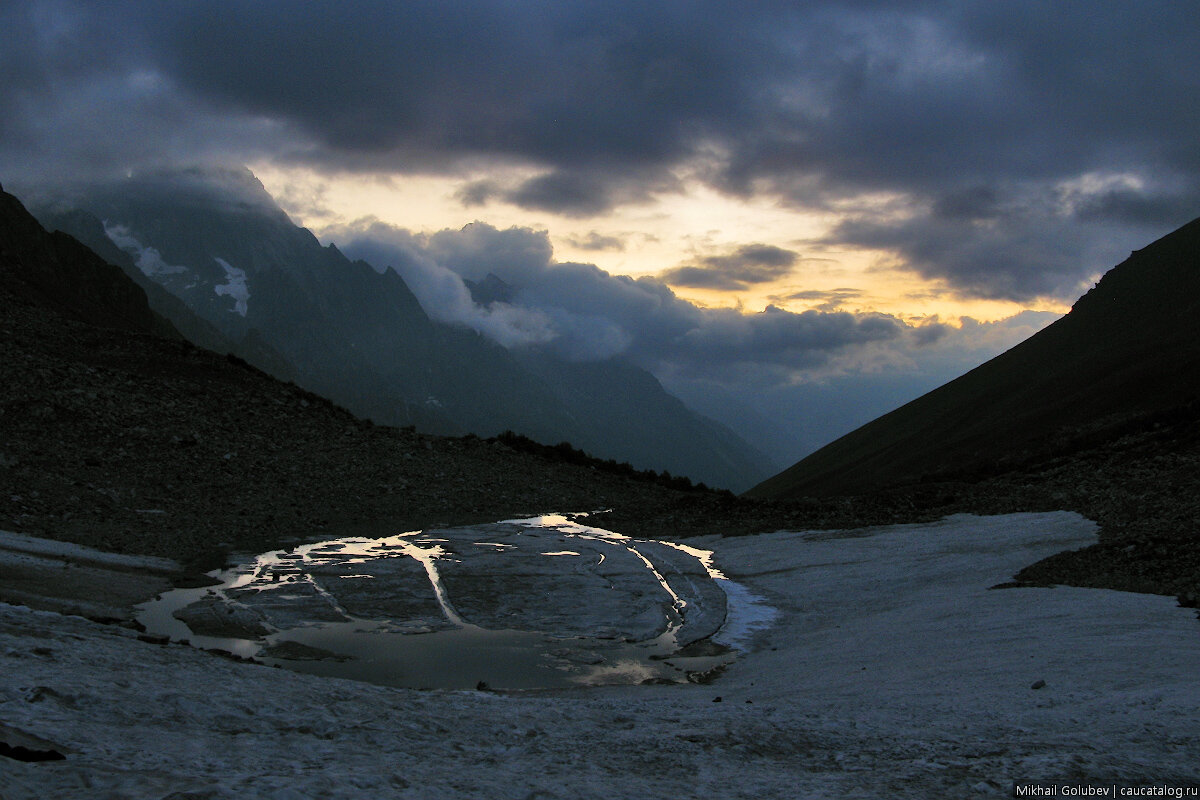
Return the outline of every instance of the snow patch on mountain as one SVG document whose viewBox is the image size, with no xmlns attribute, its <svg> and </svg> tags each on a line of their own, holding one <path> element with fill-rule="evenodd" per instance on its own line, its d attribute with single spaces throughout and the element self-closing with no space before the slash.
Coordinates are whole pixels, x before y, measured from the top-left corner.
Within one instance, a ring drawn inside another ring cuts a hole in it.
<svg viewBox="0 0 1200 800">
<path fill-rule="evenodd" d="M 155 248 L 144 245 L 126 226 L 103 220 L 104 232 L 115 245 L 132 256 L 137 267 L 147 276 L 153 278 L 161 276 L 186 273 L 190 270 L 185 266 L 168 264 L 162 257 L 160 252 Z"/>
<path fill-rule="evenodd" d="M 248 301 L 250 297 L 245 271 L 231 265 L 222 258 L 216 257 L 214 259 L 225 272 L 227 283 L 214 286 L 214 292 L 219 296 L 230 296 L 234 301 L 234 312 L 245 318 L 248 311 Z"/>
</svg>

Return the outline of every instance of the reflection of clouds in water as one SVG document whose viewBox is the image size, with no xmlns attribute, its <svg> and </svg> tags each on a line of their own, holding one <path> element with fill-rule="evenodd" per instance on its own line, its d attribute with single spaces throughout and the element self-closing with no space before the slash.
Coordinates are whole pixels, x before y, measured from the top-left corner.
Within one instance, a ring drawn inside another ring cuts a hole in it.
<svg viewBox="0 0 1200 800">
<path fill-rule="evenodd" d="M 619 684 L 686 680 L 689 672 L 710 670 L 713 659 L 731 658 L 725 651 L 707 661 L 676 657 L 681 647 L 716 635 L 732 612 L 726 610 L 735 597 L 720 585 L 729 583 L 712 566 L 709 551 L 650 540 L 638 540 L 555 515 L 488 525 L 412 532 L 379 539 L 350 538 L 267 553 L 228 575 L 226 584 L 211 591 L 222 605 L 258 616 L 271 632 L 243 645 L 267 658 L 282 639 L 354 657 L 333 667 L 319 659 L 300 666 L 275 658 L 283 666 L 399 685 L 458 687 L 475 685 L 463 675 L 464 647 L 472 648 L 470 674 L 494 687 L 527 688 L 588 684 Z M 377 673 L 390 657 L 402 665 L 372 676 L 355 673 L 370 661 Z M 283 577 L 289 587 L 308 587 L 303 593 L 281 592 Z M 422 662 L 420 678 L 413 677 L 412 661 Z M 177 613 L 195 615 L 184 602 Z"/>
</svg>

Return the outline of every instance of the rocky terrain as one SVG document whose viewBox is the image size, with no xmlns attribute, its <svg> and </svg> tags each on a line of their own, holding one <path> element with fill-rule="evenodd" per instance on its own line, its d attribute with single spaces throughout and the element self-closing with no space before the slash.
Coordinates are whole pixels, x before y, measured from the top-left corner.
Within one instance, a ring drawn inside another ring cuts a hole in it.
<svg viewBox="0 0 1200 800">
<path fill-rule="evenodd" d="M 1102 524 L 1100 545 L 1052 558 L 1022 572 L 1021 579 L 1174 594 L 1193 605 L 1200 594 L 1200 546 L 1195 535 L 1200 517 L 1200 428 L 1195 411 L 1131 419 L 1098 435 L 1081 430 L 1050 457 L 859 496 L 769 502 L 687 487 L 685 482 L 619 469 L 562 448 L 520 448 L 511 441 L 433 437 L 365 422 L 315 395 L 270 377 L 237 359 L 192 346 L 152 313 L 118 269 L 107 272 L 68 236 L 49 236 L 21 221 L 4 228 L 0 249 L 0 529 L 75 542 L 111 551 L 171 557 L 195 570 L 215 567 L 231 552 L 257 551 L 283 543 L 368 530 L 390 533 L 433 525 L 486 521 L 538 513 L 610 509 L 604 527 L 638 536 L 736 535 L 781 529 L 839 528 L 933 519 L 960 511 L 1077 510 Z M 99 278 L 79 285 L 62 277 L 78 267 Z M 105 313 L 91 312 L 115 296 L 122 302 Z M 83 286 L 82 292 L 63 293 L 63 286 Z"/>
<path fill-rule="evenodd" d="M 675 499 L 678 494 L 635 479 L 598 475 L 591 469 L 557 464 L 476 439 L 444 439 L 368 424 L 314 395 L 270 378 L 249 366 L 180 341 L 93 327 L 19 304 L 11 296 L 4 298 L 3 331 L 6 355 L 0 366 L 5 492 L 0 528 L 80 542 L 118 552 L 139 552 L 199 562 L 220 550 L 254 548 L 273 542 L 384 521 L 394 527 L 472 520 L 550 509 L 587 510 L 647 494 L 646 503 Z"/>
<path fill-rule="evenodd" d="M 577 464 L 516 450 L 499 441 L 423 436 L 406 430 L 371 425 L 314 396 L 227 357 L 151 334 L 132 334 L 78 322 L 20 302 L 8 294 L 0 318 L 5 356 L 0 362 L 0 468 L 6 488 L 0 500 L 0 528 L 88 544 L 108 550 L 166 556 L 208 569 L 231 551 L 258 550 L 290 540 L 370 528 L 391 532 L 444 523 L 487 521 L 531 513 L 612 508 L 606 526 L 634 535 L 742 534 L 784 528 L 835 528 L 935 518 L 959 511 L 1076 510 L 1102 523 L 1102 543 L 1081 553 L 1053 558 L 1023 573 L 1025 579 L 1183 595 L 1194 603 L 1200 564 L 1194 532 L 1200 519 L 1200 437 L 1195 420 L 1161 421 L 1057 460 L 1015 468 L 996 475 L 935 483 L 875 495 L 789 502 L 751 501 L 720 492 L 673 489 L 646 478 L 608 472 L 600 462 Z"/>
<path fill-rule="evenodd" d="M 612 508 L 608 525 L 630 534 L 675 536 L 750 532 L 784 526 L 851 526 L 864 520 L 886 522 L 904 515 L 904 504 L 884 499 L 862 509 L 843 502 L 785 504 L 743 501 L 726 492 L 676 488 L 647 474 L 627 474 L 599 461 L 564 457 L 558 448 L 525 453 L 499 440 L 426 436 L 404 429 L 371 425 L 313 394 L 269 377 L 238 360 L 195 347 L 184 341 L 97 327 L 27 304 L 8 293 L 0 296 L 0 331 L 6 350 L 0 365 L 0 465 L 7 489 L 0 501 L 0 528 L 72 541 L 119 552 L 166 556 L 206 566 L 228 551 L 258 549 L 275 543 L 373 527 L 391 531 L 437 524 L 483 521 L 547 511 L 582 511 Z"/>
</svg>

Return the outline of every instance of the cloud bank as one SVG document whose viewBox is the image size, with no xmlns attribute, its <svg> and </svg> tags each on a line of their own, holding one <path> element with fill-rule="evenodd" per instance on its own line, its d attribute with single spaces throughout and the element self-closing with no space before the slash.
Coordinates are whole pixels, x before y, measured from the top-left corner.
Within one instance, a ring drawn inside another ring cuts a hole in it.
<svg viewBox="0 0 1200 800">
<path fill-rule="evenodd" d="M 431 317 L 471 327 L 509 347 L 543 345 L 572 360 L 594 360 L 622 356 L 655 370 L 710 374 L 730 381 L 743 371 L 765 371 L 785 381 L 806 371 L 823 368 L 863 346 L 892 342 L 908 345 L 916 329 L 892 315 L 835 311 L 788 312 L 772 306 L 756 314 L 733 308 L 703 308 L 681 298 L 659 279 L 612 275 L 592 264 L 556 261 L 547 233 L 526 228 L 499 229 L 479 222 L 458 229 L 420 235 L 373 219 L 323 230 L 322 237 L 353 258 L 360 258 L 380 269 L 392 267 L 404 278 Z M 756 269 L 791 264 L 794 253 L 748 244 L 729 256 L 714 257 L 715 268 Z M 507 288 L 505 302 L 476 303 L 467 284 L 498 281 Z"/>
</svg>

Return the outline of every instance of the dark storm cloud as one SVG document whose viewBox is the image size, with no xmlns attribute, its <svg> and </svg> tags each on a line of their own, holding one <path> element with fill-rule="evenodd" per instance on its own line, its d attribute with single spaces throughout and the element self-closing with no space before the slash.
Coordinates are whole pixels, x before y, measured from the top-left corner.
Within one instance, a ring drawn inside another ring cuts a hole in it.
<svg viewBox="0 0 1200 800">
<path fill-rule="evenodd" d="M 1142 203 L 1148 202 L 1144 194 L 1104 191 L 1064 201 L 1061 192 L 1048 198 L 1029 192 L 1000 202 L 989 194 L 984 202 L 972 192 L 928 207 L 915 206 L 902 213 L 850 215 L 833 227 L 824 242 L 843 246 L 850 245 L 893 253 L 900 267 L 934 281 L 942 282 L 950 293 L 969 297 L 1022 302 L 1048 296 L 1073 302 L 1090 284 L 1091 278 L 1122 261 L 1130 252 L 1152 241 Z M 1104 204 L 1120 197 L 1120 203 Z"/>
<path fill-rule="evenodd" d="M 286 149 L 297 138 L 286 120 L 272 120 L 260 115 L 231 114 L 181 89 L 175 76 L 162 69 L 151 52 L 156 33 L 149 16 L 137 13 L 139 8 L 119 3 L 101 6 L 59 0 L 55 2 L 0 3 L 0 142 L 0 171 L 19 185 L 31 187 L 120 174 L 133 167 L 204 163 L 236 164 L 245 159 Z"/>
<path fill-rule="evenodd" d="M 0 6 L 0 171 L 30 181 L 160 162 L 235 161 L 267 156 L 323 168 L 447 173 L 495 162 L 534 168 L 540 174 L 520 186 L 470 185 L 459 196 L 470 205 L 503 199 L 531 209 L 581 216 L 644 200 L 681 169 L 730 194 L 770 194 L 794 206 L 853 213 L 844 244 L 872 240 L 967 295 L 1019 297 L 1063 291 L 1085 272 L 1110 264 L 1114 245 L 1161 233 L 1200 212 L 1200 131 L 1193 100 L 1200 92 L 1200 30 L 1192 3 L 1101 0 L 1074 9 L 1034 2 L 715 2 L 570 2 L 355 3 L 216 0 L 165 3 L 34 0 Z M 914 208 L 902 223 L 873 207 L 882 196 Z M 1086 266 L 1071 251 L 1105 259 Z M 947 234 L 950 246 L 926 240 Z"/>
<path fill-rule="evenodd" d="M 1200 191 L 1148 193 L 1143 191 L 1127 189 L 1113 189 L 1088 197 L 1078 205 L 1077 214 L 1080 219 L 1086 221 L 1113 222 L 1131 225 L 1152 226 L 1165 222 L 1171 226 L 1183 225 L 1200 209 Z"/>
<path fill-rule="evenodd" d="M 700 260 L 706 268 L 722 271 L 734 275 L 748 282 L 766 282 L 781 277 L 789 272 L 797 260 L 797 254 L 792 251 L 772 245 L 760 244 L 748 244 L 740 247 L 730 254 L 705 256 Z"/>
<path fill-rule="evenodd" d="M 936 198 L 932 210 L 932 216 L 943 219 L 971 221 L 984 220 L 995 217 L 998 212 L 998 195 L 994 189 L 984 186 L 979 186 L 951 192 Z"/>
<path fill-rule="evenodd" d="M 582 217 L 597 215 L 610 209 L 614 205 L 609 186 L 603 181 L 586 175 L 557 172 L 530 178 L 514 190 L 505 194 L 506 200 L 525 209 L 549 211 L 567 216 Z"/>
<path fill-rule="evenodd" d="M 763 244 L 748 244 L 726 254 L 704 256 L 697 259 L 697 264 L 684 265 L 664 271 L 660 276 L 668 285 L 725 290 L 743 290 L 754 284 L 767 283 L 783 277 L 792 271 L 798 259 L 798 253 L 776 246 Z"/>
<path fill-rule="evenodd" d="M 379 2 L 301 4 L 255 0 L 251 2 L 193 3 L 154 15 L 162 62 L 190 88 L 240 107 L 300 121 L 333 150 L 373 152 L 399 150 L 437 159 L 445 154 L 507 154 L 557 165 L 638 161 L 657 162 L 680 151 L 679 120 L 721 101 L 738 102 L 741 75 L 721 34 L 692 18 L 705 9 L 690 4 L 570 3 L 467 2 L 452 5 Z"/>
<path fill-rule="evenodd" d="M 825 302 L 843 302 L 849 299 L 856 299 L 863 295 L 862 290 L 846 287 L 842 287 L 831 290 L 811 290 L 797 291 L 779 297 L 783 300 L 801 300 L 810 301 L 815 300 Z"/>
<path fill-rule="evenodd" d="M 848 219 L 837 225 L 829 236 L 829 241 L 897 253 L 907 268 L 928 279 L 942 281 L 960 293 L 988 299 L 1022 301 L 1041 296 L 1077 296 L 1080 282 L 1089 267 L 1085 243 L 1079 233 L 1049 220 L 1027 218 L 1002 220 L 985 226 L 964 225 L 930 214 L 920 214 L 901 220 L 878 220 L 867 217 Z"/>
</svg>

